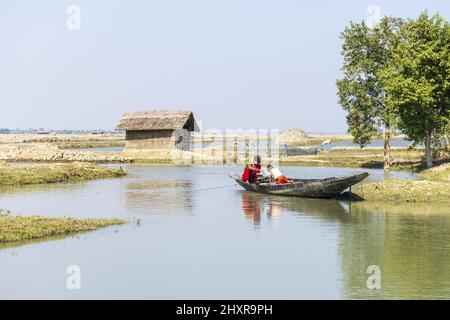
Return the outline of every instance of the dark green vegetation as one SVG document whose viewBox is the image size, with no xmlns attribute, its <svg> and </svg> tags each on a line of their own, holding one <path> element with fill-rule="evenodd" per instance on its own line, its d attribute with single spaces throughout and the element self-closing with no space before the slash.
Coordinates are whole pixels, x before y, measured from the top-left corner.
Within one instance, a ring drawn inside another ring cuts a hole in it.
<svg viewBox="0 0 450 320">
<path fill-rule="evenodd" d="M 124 224 L 125 221 L 118 219 L 84 219 L 62 218 L 54 218 L 34 216 L 29 217 L 15 216 L 0 216 L 0 243 L 7 242 L 28 240 L 55 236 L 66 235 L 80 232 L 91 231 L 108 226 Z"/>
<path fill-rule="evenodd" d="M 427 167 L 432 167 L 432 145 L 434 141 L 441 141 L 449 135 L 448 129 L 450 109 L 450 39 L 450 24 L 438 15 L 431 17 L 425 11 L 416 19 L 405 20 L 397 18 L 385 17 L 371 29 L 364 22 L 357 24 L 351 23 L 340 36 L 344 41 L 342 53 L 344 58 L 343 71 L 343 78 L 337 81 L 339 100 L 344 110 L 348 111 L 347 122 L 357 144 L 366 145 L 374 136 L 384 132 L 385 141 L 384 156 L 384 168 L 390 168 L 390 138 L 393 130 L 400 130 L 409 140 L 425 144 L 425 158 Z"/>
<path fill-rule="evenodd" d="M 353 135 L 355 143 L 365 146 L 376 136 L 384 132 L 384 168 L 390 168 L 390 142 L 391 132 L 395 124 L 395 111 L 386 98 L 386 91 L 381 81 L 380 71 L 387 67 L 391 62 L 392 52 L 397 42 L 395 36 L 403 20 L 387 17 L 382 19 L 378 25 L 371 29 L 363 22 L 359 24 L 352 23 L 342 32 L 341 37 L 344 41 L 342 48 L 342 54 L 344 58 L 343 71 L 344 77 L 337 82 L 339 101 L 343 108 L 348 113 L 347 120 L 349 127 L 349 132 Z"/>
<path fill-rule="evenodd" d="M 58 182 L 76 181 L 94 179 L 117 177 L 126 175 L 126 172 L 122 168 L 118 169 L 112 169 L 100 165 L 89 163 L 71 163 L 69 164 L 32 165 L 23 167 L 12 167 L 4 164 L 0 166 L 0 186 L 15 186 L 35 184 L 53 183 Z"/>
</svg>

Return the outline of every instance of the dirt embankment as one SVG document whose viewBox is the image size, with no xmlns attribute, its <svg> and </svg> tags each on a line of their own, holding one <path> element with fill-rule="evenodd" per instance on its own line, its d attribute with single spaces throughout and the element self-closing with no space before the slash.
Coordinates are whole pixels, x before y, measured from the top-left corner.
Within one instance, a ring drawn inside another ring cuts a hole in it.
<svg viewBox="0 0 450 320">
<path fill-rule="evenodd" d="M 308 136 L 303 130 L 299 129 L 290 129 L 279 135 L 279 142 L 280 144 L 297 145 L 304 144 L 308 142 L 309 138 Z"/>
<path fill-rule="evenodd" d="M 0 145 L 0 161 L 19 162 L 23 161 L 26 162 L 30 161 L 45 162 L 74 162 L 72 161 L 81 162 L 117 163 L 132 162 L 131 158 L 126 157 L 120 153 L 103 151 L 100 152 L 67 150 L 61 150 L 56 146 L 45 143 L 27 143 L 25 144 L 12 144 Z"/>
<path fill-rule="evenodd" d="M 107 143 L 105 142 L 125 141 L 125 134 L 103 134 L 99 135 L 93 134 L 50 134 L 46 135 L 34 134 L 0 134 L 0 144 L 23 143 L 60 143 L 67 142 L 65 143 L 76 142 L 89 142 L 93 143 L 96 142 L 100 142 Z"/>
</svg>

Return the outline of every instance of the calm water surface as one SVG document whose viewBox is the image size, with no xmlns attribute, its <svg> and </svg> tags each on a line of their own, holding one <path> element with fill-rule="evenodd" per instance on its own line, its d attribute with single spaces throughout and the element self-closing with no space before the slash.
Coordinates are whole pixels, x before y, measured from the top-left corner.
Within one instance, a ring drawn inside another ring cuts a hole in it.
<svg viewBox="0 0 450 320">
<path fill-rule="evenodd" d="M 0 189 L 0 208 L 10 209 L 13 214 L 82 217 L 120 217 L 129 220 L 129 224 L 56 240 L 17 244 L 0 247 L 0 298 L 177 298 L 181 299 L 212 298 L 279 299 L 314 298 L 450 298 L 450 209 L 437 205 L 373 203 L 366 202 L 350 203 L 332 200 L 318 200 L 268 196 L 243 191 L 227 177 L 228 173 L 240 171 L 241 166 L 160 167 L 150 166 L 127 166 L 128 177 L 87 182 Z M 283 170 L 292 177 L 319 177 L 346 175 L 360 170 L 336 168 L 310 168 L 288 167 Z M 81 266 L 82 290 L 71 291 L 66 288 L 67 268 L 71 265 Z M 380 290 L 367 290 L 367 267 L 371 265 L 379 265 L 382 277 Z M 371 179 L 384 179 L 383 171 L 370 169 Z M 414 179 L 409 172 L 394 172 L 393 177 Z"/>
</svg>

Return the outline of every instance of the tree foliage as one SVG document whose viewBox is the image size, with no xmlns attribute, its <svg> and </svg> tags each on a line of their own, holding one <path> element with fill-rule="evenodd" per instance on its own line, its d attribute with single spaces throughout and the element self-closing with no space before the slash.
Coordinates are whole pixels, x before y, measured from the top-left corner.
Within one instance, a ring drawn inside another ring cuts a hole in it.
<svg viewBox="0 0 450 320">
<path fill-rule="evenodd" d="M 437 14 L 430 18 L 428 13 L 424 12 L 416 20 L 408 19 L 402 26 L 400 30 L 400 40 L 398 46 L 393 50 L 391 63 L 382 73 L 382 82 L 388 94 L 388 104 L 394 106 L 400 118 L 399 126 L 408 138 L 416 142 L 425 142 L 427 152 L 430 153 L 432 135 L 445 133 L 448 128 L 450 105 L 450 24 Z M 427 162 L 431 161 L 428 157 L 427 153 Z"/>
<path fill-rule="evenodd" d="M 431 17 L 424 11 L 417 19 L 402 20 L 398 18 L 386 17 L 374 28 L 367 27 L 364 22 L 358 24 L 352 23 L 342 32 L 341 37 L 344 41 L 341 52 L 344 58 L 343 69 L 344 77 L 337 82 L 339 101 L 343 108 L 348 112 L 347 121 L 355 142 L 363 146 L 384 129 L 385 135 L 385 169 L 388 163 L 390 130 L 394 128 L 400 129 L 408 138 L 416 143 L 424 142 L 427 167 L 432 165 L 431 146 L 433 142 L 449 136 L 450 92 L 450 24 L 438 14 Z"/>
<path fill-rule="evenodd" d="M 342 68 L 343 72 L 343 78 L 337 81 L 339 101 L 344 110 L 348 112 L 347 119 L 350 133 L 354 136 L 354 141 L 362 146 L 367 145 L 373 137 L 381 133 L 387 126 L 388 130 L 395 125 L 395 113 L 392 106 L 388 102 L 386 92 L 381 81 L 381 72 L 390 64 L 391 54 L 398 41 L 398 31 L 403 21 L 397 18 L 385 17 L 374 28 L 369 28 L 364 22 L 358 23 L 351 22 L 340 35 L 343 40 L 342 53 L 344 60 Z"/>
</svg>

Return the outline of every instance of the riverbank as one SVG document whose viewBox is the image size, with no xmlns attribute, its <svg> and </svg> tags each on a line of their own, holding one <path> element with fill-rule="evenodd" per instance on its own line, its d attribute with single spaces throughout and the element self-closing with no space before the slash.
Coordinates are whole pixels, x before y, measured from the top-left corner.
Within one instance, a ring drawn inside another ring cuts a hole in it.
<svg viewBox="0 0 450 320">
<path fill-rule="evenodd" d="M 300 155 L 273 157 L 271 158 L 263 157 L 263 165 L 276 161 L 278 159 L 281 166 L 325 167 L 340 167 L 382 169 L 384 164 L 384 153 L 383 148 L 378 147 L 364 148 L 342 147 L 326 151 L 320 151 L 315 155 Z M 169 152 L 155 150 L 151 151 L 135 150 L 137 151 L 125 150 L 121 154 L 135 163 L 160 164 L 170 164 L 174 165 L 185 164 L 216 164 L 233 163 L 236 161 L 241 164 L 249 160 L 242 154 L 237 154 L 233 151 L 224 153 L 221 148 L 210 147 L 201 149 L 194 149 L 190 152 L 180 152 L 174 155 Z M 391 170 L 406 170 L 417 171 L 424 167 L 423 152 L 422 148 L 411 149 L 396 147 L 391 148 Z M 450 158 L 446 155 L 435 158 L 435 163 L 441 163 L 450 162 Z"/>
<path fill-rule="evenodd" d="M 125 224 L 125 221 L 120 219 L 84 219 L 62 218 L 55 218 L 35 216 L 26 217 L 20 216 L 7 216 L 0 216 L 0 243 L 20 241 L 44 238 L 62 235 L 67 235 L 96 230 L 108 226 Z"/>
<path fill-rule="evenodd" d="M 0 161 L 19 162 L 83 162 L 106 163 L 127 163 L 133 161 L 125 155 L 119 152 L 97 151 L 87 151 L 65 150 L 60 149 L 55 145 L 47 143 L 23 143 L 19 144 L 8 144 L 0 145 Z"/>
<path fill-rule="evenodd" d="M 103 148 L 124 147 L 125 147 L 125 140 L 121 141 L 117 141 L 95 142 L 57 142 L 56 145 L 59 149 L 86 149 Z"/>
<path fill-rule="evenodd" d="M 308 166 L 313 167 L 319 166 L 328 167 L 347 167 L 370 168 L 383 168 L 383 161 L 384 153 L 383 148 L 366 148 L 362 149 L 358 148 L 337 148 L 332 150 L 324 152 L 320 152 L 316 155 L 298 156 L 281 157 L 280 161 L 282 165 Z M 419 149 L 410 150 L 406 148 L 391 148 L 391 168 L 396 169 L 413 169 L 422 165 L 423 161 L 423 150 Z"/>
<path fill-rule="evenodd" d="M 126 175 L 126 172 L 122 169 L 113 169 L 104 167 L 96 164 L 86 163 L 66 163 L 64 164 L 41 164 L 16 167 L 12 167 L 6 164 L 0 165 L 0 186 L 14 186 L 34 184 L 39 184 L 74 181 L 118 177 Z"/>
<path fill-rule="evenodd" d="M 88 143 L 99 142 L 104 142 L 102 143 L 110 142 L 125 141 L 125 134 L 55 134 L 49 133 L 51 134 L 0 134 L 0 144 L 5 144 L 32 143 L 79 143 L 84 142 Z"/>
<path fill-rule="evenodd" d="M 418 173 L 418 176 L 424 180 L 400 180 L 390 179 L 378 182 L 363 183 L 353 188 L 353 193 L 367 201 L 386 201 L 409 202 L 435 202 L 450 203 L 450 164 L 447 163 Z"/>
<path fill-rule="evenodd" d="M 47 163 L 60 162 L 122 163 L 165 164 L 180 165 L 180 160 L 174 158 L 171 150 L 124 150 L 119 152 L 99 150 L 88 150 L 92 148 L 123 147 L 125 143 L 125 135 L 97 135 L 88 134 L 82 135 L 0 135 L 0 161 L 15 162 L 43 162 Z M 317 154 L 284 156 L 282 147 L 279 160 L 281 165 L 286 166 L 375 168 L 383 168 L 383 147 L 370 147 L 362 148 L 351 146 L 336 146 L 329 150 L 317 149 Z M 191 149 L 191 152 L 183 152 L 181 164 L 220 164 L 233 162 L 238 157 L 238 164 L 245 161 L 242 149 L 237 157 L 235 150 L 227 150 L 226 156 L 223 151 L 223 145 L 198 147 Z M 405 147 L 391 147 L 392 170 L 416 170 L 423 165 L 423 149 L 419 147 L 414 149 L 409 149 Z M 325 140 L 340 141 L 352 140 L 349 134 L 305 134 L 302 130 L 287 134 L 282 140 L 287 138 L 300 145 L 313 145 Z M 440 154 L 437 158 L 437 163 L 449 161 L 449 154 Z M 222 135 L 214 138 L 224 138 Z M 202 137 L 209 138 L 207 134 Z"/>
</svg>

